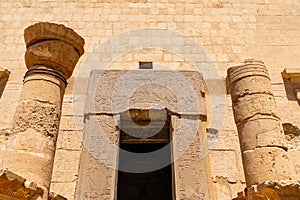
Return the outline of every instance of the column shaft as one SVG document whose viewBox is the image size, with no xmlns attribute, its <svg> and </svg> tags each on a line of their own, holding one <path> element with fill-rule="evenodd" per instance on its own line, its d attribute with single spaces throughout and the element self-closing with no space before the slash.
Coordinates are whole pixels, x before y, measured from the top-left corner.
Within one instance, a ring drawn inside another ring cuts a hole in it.
<svg viewBox="0 0 300 200">
<path fill-rule="evenodd" d="M 13 127 L 11 131 L 11 136 L 9 139 L 5 155 L 4 167 L 17 174 L 27 178 L 36 183 L 40 183 L 44 187 L 49 188 L 50 184 L 55 147 L 58 131 L 61 112 L 62 99 L 64 92 L 66 82 L 60 76 L 61 74 L 45 67 L 41 66 L 37 66 L 31 69 L 26 73 L 21 98 L 16 110 Z"/>
<path fill-rule="evenodd" d="M 28 70 L 25 75 L 24 80 L 24 84 L 19 103 L 16 110 L 13 125 L 4 155 L 3 168 L 7 171 L 6 175 L 7 183 L 1 181 L 0 194 L 19 199 L 48 199 L 54 157 L 61 113 L 62 102 L 67 82 L 66 79 L 70 77 L 79 58 L 83 53 L 83 48 L 84 40 L 72 30 L 64 26 L 50 23 L 38 23 L 31 26 L 26 29 L 24 35 L 27 48 L 25 59 Z M 8 173 L 14 173 L 14 179 L 18 179 L 18 183 L 12 183 Z M 27 188 L 25 179 L 30 182 L 31 187 Z M 14 192 L 16 185 L 20 188 L 18 193 Z M 38 190 L 33 188 L 41 188 Z"/>
<path fill-rule="evenodd" d="M 240 145 L 241 149 L 247 187 L 261 183 L 264 181 L 269 180 L 288 179 L 289 177 L 287 166 L 288 166 L 287 147 L 285 143 L 284 135 L 282 125 L 277 113 L 277 109 L 271 87 L 270 79 L 266 68 L 263 62 L 250 60 L 247 60 L 243 63 L 232 67 L 228 69 L 229 86 L 230 90 L 235 121 L 238 129 Z"/>
</svg>

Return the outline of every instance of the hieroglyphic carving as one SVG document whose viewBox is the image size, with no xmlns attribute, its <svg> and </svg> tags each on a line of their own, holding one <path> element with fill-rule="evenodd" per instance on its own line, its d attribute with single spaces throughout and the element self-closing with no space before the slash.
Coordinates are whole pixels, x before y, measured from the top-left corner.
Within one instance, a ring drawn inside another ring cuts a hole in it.
<svg viewBox="0 0 300 200">
<path fill-rule="evenodd" d="M 193 119 L 179 118 L 176 116 L 171 116 L 171 121 L 173 130 L 172 137 L 174 142 L 173 145 L 173 152 L 174 158 L 177 158 L 173 165 L 174 169 L 174 178 L 176 182 L 175 187 L 175 193 L 176 199 L 192 199 L 207 200 L 212 199 L 211 192 L 211 183 L 210 170 L 208 164 L 209 162 L 207 157 L 202 158 L 199 156 L 200 152 L 200 146 L 206 145 L 203 139 L 203 125 L 199 119 Z M 183 143 L 191 142 L 187 149 L 185 149 L 186 145 Z M 176 137 L 181 137 L 181 140 L 176 140 Z M 178 155 L 183 154 L 180 156 Z"/>
<path fill-rule="evenodd" d="M 175 141 L 173 147 L 174 153 L 173 157 L 177 159 L 174 164 L 174 178 L 176 198 L 181 199 L 211 199 L 211 181 L 208 163 L 208 157 L 200 157 L 200 151 L 202 146 L 206 144 L 205 137 L 205 126 L 200 120 L 206 120 L 206 108 L 204 90 L 204 82 L 199 73 L 186 71 L 127 71 L 109 70 L 105 71 L 95 70 L 91 74 L 86 105 L 85 132 L 85 147 L 82 156 L 81 163 L 80 180 L 77 188 L 79 196 L 84 199 L 89 197 L 102 199 L 106 198 L 113 199 L 116 194 L 116 168 L 111 168 L 110 169 L 109 165 L 116 167 L 118 150 L 110 153 L 106 147 L 111 144 L 119 146 L 118 138 L 122 128 L 133 131 L 134 127 L 128 122 L 138 123 L 142 120 L 154 123 L 148 126 L 151 129 L 161 125 L 161 129 L 169 128 L 173 132 L 172 137 L 182 138 Z M 165 118 L 170 115 L 173 120 L 169 126 L 164 126 Z M 141 112 L 152 110 L 159 112 L 153 112 L 150 120 L 147 112 Z M 123 116 L 128 112 L 130 116 L 129 119 Z M 122 115 L 122 120 L 119 119 L 118 115 Z M 93 119 L 98 125 L 92 124 Z M 101 129 L 101 135 L 99 135 L 99 129 Z"/>
</svg>

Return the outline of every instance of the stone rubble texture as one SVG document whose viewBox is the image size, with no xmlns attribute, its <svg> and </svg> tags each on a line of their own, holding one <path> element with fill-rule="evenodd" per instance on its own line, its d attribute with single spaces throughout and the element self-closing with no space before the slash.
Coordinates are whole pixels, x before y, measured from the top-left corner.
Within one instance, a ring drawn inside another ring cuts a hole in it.
<svg viewBox="0 0 300 200">
<path fill-rule="evenodd" d="M 262 143 L 251 143 L 245 139 L 246 148 L 252 151 L 254 147 L 272 144 L 269 148 L 282 145 L 281 152 L 288 148 L 287 155 L 289 160 L 288 169 L 292 180 L 300 180 L 300 150 L 299 146 L 300 108 L 295 90 L 300 88 L 299 84 L 300 40 L 300 20 L 299 16 L 300 4 L 298 0 L 283 1 L 275 0 L 260 0 L 250 1 L 236 0 L 202 1 L 188 0 L 183 1 L 173 0 L 109 0 L 105 1 L 99 0 L 64 0 L 60 1 L 50 0 L 46 1 L 36 0 L 7 1 L 1 0 L 0 25 L 1 29 L 0 36 L 0 87 L 5 86 L 0 99 L 0 143 L 2 159 L 7 140 L 14 134 L 12 130 L 16 110 L 23 86 L 22 82 L 26 69 L 25 61 L 26 43 L 36 43 L 31 38 L 45 37 L 44 32 L 26 36 L 24 41 L 24 29 L 38 22 L 46 21 L 61 24 L 70 27 L 85 39 L 85 53 L 79 60 L 69 81 L 63 97 L 55 88 L 51 88 L 45 93 L 35 94 L 44 100 L 38 104 L 46 104 L 47 95 L 57 94 L 52 105 L 57 105 L 62 97 L 61 117 L 50 190 L 69 199 L 75 199 L 78 183 L 80 159 L 82 144 L 83 127 L 75 126 L 74 119 L 82 120 L 84 116 L 73 116 L 73 90 L 76 77 L 84 62 L 97 46 L 112 37 L 127 31 L 144 28 L 156 28 L 172 30 L 190 38 L 202 47 L 209 56 L 225 82 L 227 68 L 233 64 L 249 58 L 255 58 L 263 60 L 269 71 L 271 86 L 277 107 L 276 117 L 266 120 L 276 124 L 280 119 L 282 124 L 275 127 L 285 132 L 285 140 L 267 136 L 274 134 L 270 132 L 261 138 Z M 233 115 L 231 97 L 227 93 L 226 102 L 226 116 L 223 130 L 218 137 L 218 142 L 214 145 L 209 154 L 214 193 L 213 198 L 221 200 L 231 199 L 237 197 L 237 193 L 243 191 L 246 186 L 242 163 L 238 132 Z M 108 66 L 112 69 L 125 70 L 138 69 L 138 61 L 154 61 L 154 69 L 160 69 L 163 64 L 173 70 L 191 70 L 196 69 L 183 58 L 166 50 L 146 48 L 148 49 L 136 49 L 121 56 Z M 74 45 L 79 53 L 82 40 L 78 39 L 71 42 L 72 37 L 63 36 L 61 40 Z M 25 125 L 43 132 L 53 118 L 49 118 L 44 127 L 38 124 L 30 123 Z M 209 90 L 206 94 L 208 119 L 211 116 Z M 162 35 L 159 39 L 177 44 L 176 39 L 166 38 Z M 10 73 L 6 80 L 1 78 L 5 69 Z M 260 83 L 266 81 L 262 76 L 252 81 Z M 282 73 L 286 69 L 291 78 L 286 78 Z M 53 29 L 51 37 L 57 33 L 60 26 Z M 243 129 L 247 132 L 247 126 L 240 125 L 239 129 Z M 263 88 L 263 93 L 268 93 L 270 88 Z M 51 135 L 57 135 L 53 126 Z M 125 41 L 130 45 L 137 41 Z M 248 86 L 249 92 L 256 87 Z M 46 138 L 45 134 L 40 134 L 40 138 Z M 256 120 L 250 123 L 262 124 Z M 34 136 L 35 131 L 28 129 Z M 66 70 L 62 72 L 67 74 L 71 72 Z M 32 89 L 31 96 L 36 91 Z M 55 113 L 61 112 L 58 108 Z M 21 127 L 16 126 L 18 131 Z"/>
</svg>

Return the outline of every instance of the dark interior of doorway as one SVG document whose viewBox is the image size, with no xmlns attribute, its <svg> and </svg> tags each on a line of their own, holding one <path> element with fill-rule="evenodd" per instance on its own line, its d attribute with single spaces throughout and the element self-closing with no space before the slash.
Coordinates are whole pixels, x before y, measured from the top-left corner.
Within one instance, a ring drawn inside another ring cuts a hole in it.
<svg viewBox="0 0 300 200">
<path fill-rule="evenodd" d="M 130 173 L 126 172 L 118 171 L 117 200 L 172 200 L 172 168 L 171 164 L 163 168 L 155 171 L 144 173 Z M 163 147 L 167 143 L 152 143 L 124 144 L 120 144 L 121 149 L 132 152 L 139 153 L 145 153 L 154 151 Z M 119 159 L 119 165 L 126 161 Z M 171 157 L 171 152 L 168 152 L 169 158 Z M 122 155 L 120 152 L 120 158 Z M 134 164 L 134 162 L 130 164 Z"/>
</svg>

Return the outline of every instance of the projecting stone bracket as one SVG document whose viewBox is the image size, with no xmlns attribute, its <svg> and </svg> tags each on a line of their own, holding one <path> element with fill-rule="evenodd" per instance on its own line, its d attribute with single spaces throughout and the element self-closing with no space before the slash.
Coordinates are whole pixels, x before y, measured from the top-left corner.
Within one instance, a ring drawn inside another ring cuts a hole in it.
<svg viewBox="0 0 300 200">
<path fill-rule="evenodd" d="M 300 68 L 286 68 L 282 73 L 282 77 L 284 81 L 287 97 L 290 100 L 296 100 L 299 104 L 300 106 Z"/>
</svg>

